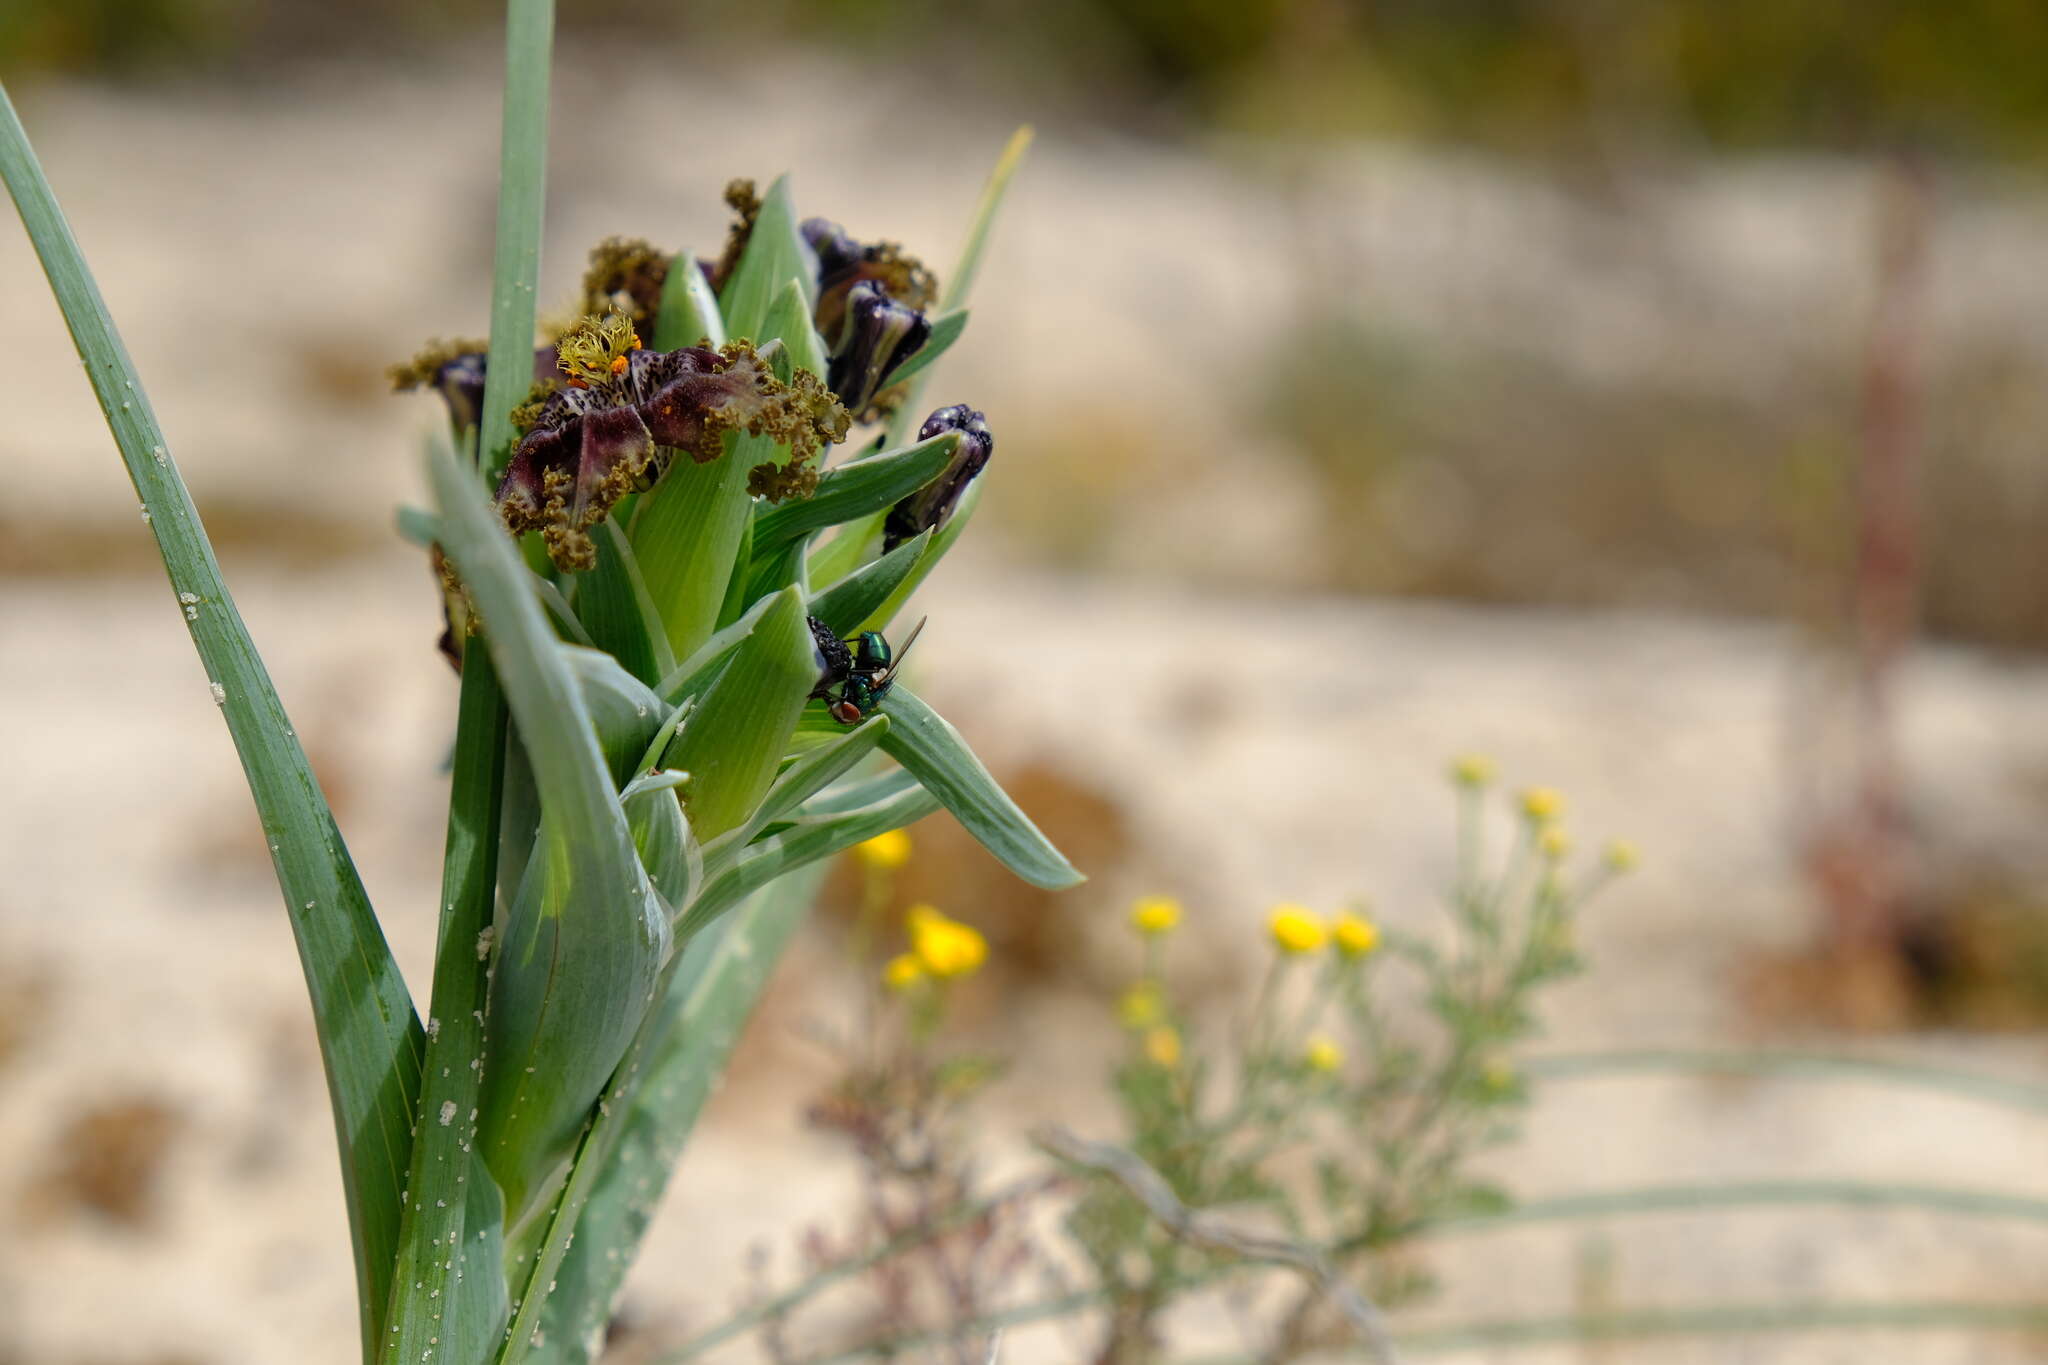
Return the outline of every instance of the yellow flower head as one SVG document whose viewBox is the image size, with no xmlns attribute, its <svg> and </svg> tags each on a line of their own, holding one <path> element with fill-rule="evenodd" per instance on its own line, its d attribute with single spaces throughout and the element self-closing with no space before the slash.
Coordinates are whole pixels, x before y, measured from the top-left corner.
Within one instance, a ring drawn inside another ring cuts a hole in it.
<svg viewBox="0 0 2048 1365">
<path fill-rule="evenodd" d="M 1380 933 L 1377 927 L 1369 918 L 1347 912 L 1337 917 L 1332 935 L 1338 951 L 1346 959 L 1360 959 L 1374 952 L 1380 944 Z"/>
<path fill-rule="evenodd" d="M 1181 1037 L 1173 1027 L 1161 1025 L 1148 1030 L 1144 1038 L 1144 1050 L 1147 1060 L 1157 1066 L 1170 1069 L 1178 1066 L 1182 1056 Z"/>
<path fill-rule="evenodd" d="M 893 871 L 901 868 L 908 862 L 912 847 L 909 837 L 903 830 L 892 830 L 854 845 L 853 852 L 863 865 L 877 871 Z"/>
<path fill-rule="evenodd" d="M 1637 846 L 1632 842 L 1625 840 L 1616 840 L 1609 843 L 1604 852 L 1604 860 L 1607 867 L 1618 873 L 1632 870 L 1638 865 L 1640 855 Z"/>
<path fill-rule="evenodd" d="M 1166 1015 L 1166 1001 L 1156 981 L 1144 980 L 1135 983 L 1124 992 L 1118 1003 L 1118 1014 L 1123 1027 L 1135 1031 L 1149 1029 L 1164 1022 Z"/>
<path fill-rule="evenodd" d="M 930 905 L 920 904 L 906 912 L 913 953 L 928 974 L 942 980 L 970 975 L 985 963 L 988 951 L 986 939 L 974 928 L 950 919 Z"/>
<path fill-rule="evenodd" d="M 1475 788 L 1484 787 L 1492 781 L 1495 775 L 1495 765 L 1489 757 L 1478 754 L 1465 754 L 1454 760 L 1451 771 L 1453 781 L 1462 787 Z"/>
<path fill-rule="evenodd" d="M 1571 848 L 1571 839 L 1567 832 L 1559 825 L 1551 824 L 1542 829 L 1538 836 L 1538 848 L 1545 859 L 1554 863 L 1561 862 L 1569 855 Z"/>
<path fill-rule="evenodd" d="M 1130 912 L 1130 922 L 1139 933 L 1146 936 L 1160 936 L 1170 932 L 1177 927 L 1182 915 L 1182 908 L 1176 899 L 1153 896 L 1141 898 L 1132 905 Z"/>
<path fill-rule="evenodd" d="M 925 978 L 925 969 L 919 958 L 913 953 L 903 953 L 889 960 L 883 970 L 883 982 L 891 990 L 901 992 L 910 990 Z"/>
<path fill-rule="evenodd" d="M 1322 1073 L 1333 1073 L 1342 1066 L 1344 1059 L 1343 1051 L 1337 1043 L 1325 1035 L 1318 1034 L 1309 1039 L 1303 1052 L 1303 1061 L 1311 1070 Z"/>
<path fill-rule="evenodd" d="M 1533 787 L 1523 791 L 1520 796 L 1520 807 L 1525 818 L 1538 825 L 1546 824 L 1560 817 L 1564 808 L 1564 798 L 1557 789 L 1546 787 Z"/>
<path fill-rule="evenodd" d="M 1269 932 L 1276 946 L 1289 955 L 1311 955 L 1321 950 L 1329 934 L 1322 920 L 1310 910 L 1297 904 L 1284 903 L 1273 907 L 1269 919 Z"/>
</svg>

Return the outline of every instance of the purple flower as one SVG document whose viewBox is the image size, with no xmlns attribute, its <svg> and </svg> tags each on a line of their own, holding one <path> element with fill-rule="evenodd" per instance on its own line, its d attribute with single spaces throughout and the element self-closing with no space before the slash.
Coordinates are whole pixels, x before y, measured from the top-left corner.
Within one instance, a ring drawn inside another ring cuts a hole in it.
<svg viewBox="0 0 2048 1365">
<path fill-rule="evenodd" d="M 864 420 L 874 413 L 876 396 L 887 387 L 890 375 L 927 342 L 931 328 L 923 313 L 892 298 L 874 281 L 863 281 L 853 286 L 847 295 L 843 319 L 836 337 L 832 339 L 827 385 L 856 416 Z"/>
<path fill-rule="evenodd" d="M 563 336 L 557 346 L 567 387 L 549 394 L 532 415 L 532 426 L 513 451 L 497 491 L 497 502 L 508 526 L 516 533 L 539 531 L 554 563 L 564 570 L 588 569 L 596 560 L 588 529 L 602 521 L 620 497 L 651 485 L 674 450 L 703 463 L 721 456 L 727 431 L 769 436 L 791 448 L 790 468 L 807 468 L 825 444 L 845 438 L 849 416 L 813 378 L 799 371 L 789 384 L 780 383 L 747 341 L 730 343 L 720 351 L 688 346 L 665 354 L 644 350 L 628 318 L 613 314 L 586 320 Z"/>
<path fill-rule="evenodd" d="M 982 413 L 960 404 L 935 410 L 919 430 L 919 440 L 927 440 L 948 432 L 958 432 L 962 438 L 952 462 L 936 479 L 892 506 L 884 522 L 884 552 L 926 531 L 943 525 L 969 484 L 985 467 L 993 453 L 993 437 Z"/>
</svg>

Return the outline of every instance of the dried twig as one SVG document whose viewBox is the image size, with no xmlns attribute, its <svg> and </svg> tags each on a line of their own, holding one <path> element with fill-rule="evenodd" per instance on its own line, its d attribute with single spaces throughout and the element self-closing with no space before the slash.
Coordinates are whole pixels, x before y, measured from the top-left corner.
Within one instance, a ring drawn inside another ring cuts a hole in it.
<svg viewBox="0 0 2048 1365">
<path fill-rule="evenodd" d="M 1188 1242 L 1224 1251 L 1248 1261 L 1291 1267 L 1309 1277 L 1339 1308 L 1370 1355 L 1382 1365 L 1398 1365 L 1399 1359 L 1383 1316 L 1317 1249 L 1303 1243 L 1249 1232 L 1183 1204 L 1159 1173 L 1135 1154 L 1112 1144 L 1082 1139 L 1060 1127 L 1041 1128 L 1034 1139 L 1041 1148 L 1057 1158 L 1115 1178 L 1171 1235 Z"/>
</svg>

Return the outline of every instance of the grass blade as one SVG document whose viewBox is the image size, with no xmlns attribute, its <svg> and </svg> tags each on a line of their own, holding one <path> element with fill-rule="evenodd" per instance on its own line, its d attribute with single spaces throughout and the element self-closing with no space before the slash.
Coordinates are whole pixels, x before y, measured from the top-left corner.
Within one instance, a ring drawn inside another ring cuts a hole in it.
<svg viewBox="0 0 2048 1365">
<path fill-rule="evenodd" d="M 488 485 L 494 486 L 509 456 L 512 437 L 510 410 L 525 397 L 532 383 L 538 270 L 541 245 L 548 138 L 549 79 L 554 21 L 554 0 L 508 0 L 506 84 L 501 135 L 500 183 L 496 228 L 490 339 L 479 449 Z"/>
<path fill-rule="evenodd" d="M 421 1031 L 410 1000 L 329 808 L 224 582 L 199 518 L 122 343 L 4 88 L 0 86 L 0 169 L 48 278 L 127 469 L 235 745 L 269 843 L 308 987 L 334 1114 L 356 1261 L 366 1360 L 371 1358 L 390 1284 L 418 1078 Z"/>
<path fill-rule="evenodd" d="M 1036 886 L 1055 890 L 1075 885 L 1084 879 L 1001 789 L 951 725 L 899 682 L 882 700 L 882 710 L 893 723 L 881 746 L 946 806 L 972 835 L 1016 874 Z"/>
</svg>

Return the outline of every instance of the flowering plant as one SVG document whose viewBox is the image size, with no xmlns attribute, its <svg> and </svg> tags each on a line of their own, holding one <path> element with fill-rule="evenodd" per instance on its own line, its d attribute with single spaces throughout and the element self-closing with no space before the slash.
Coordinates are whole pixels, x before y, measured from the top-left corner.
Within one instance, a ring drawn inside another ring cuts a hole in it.
<svg viewBox="0 0 2048 1365">
<path fill-rule="evenodd" d="M 898 679 L 902 658 L 884 633 L 969 522 L 994 441 L 983 415 L 961 404 L 919 414 L 919 388 L 966 323 L 965 301 L 996 204 L 1024 148 L 1021 134 L 997 168 L 948 288 L 892 244 L 861 245 L 829 221 L 799 219 L 787 181 L 729 192 L 739 220 L 715 264 L 613 238 L 594 251 L 578 321 L 536 342 L 535 303 L 552 11 L 547 0 L 512 0 L 497 259 L 489 344 L 431 347 L 394 376 L 445 398 L 451 435 L 429 460 L 434 509 L 407 509 L 400 525 L 433 555 L 461 682 L 438 946 L 428 1009 L 417 1011 L 311 770 L 233 603 L 153 414 L 11 105 L 0 95 L 0 165 L 95 386 L 255 795 L 298 942 L 331 1091 L 354 1244 L 365 1361 L 469 1364 L 592 1359 L 654 1203 L 767 970 L 806 907 L 824 858 L 945 807 L 1019 875 L 1050 888 L 1080 879 L 943 721 Z M 942 917 L 921 924 L 916 952 L 935 977 L 973 970 L 980 940 Z"/>
</svg>

